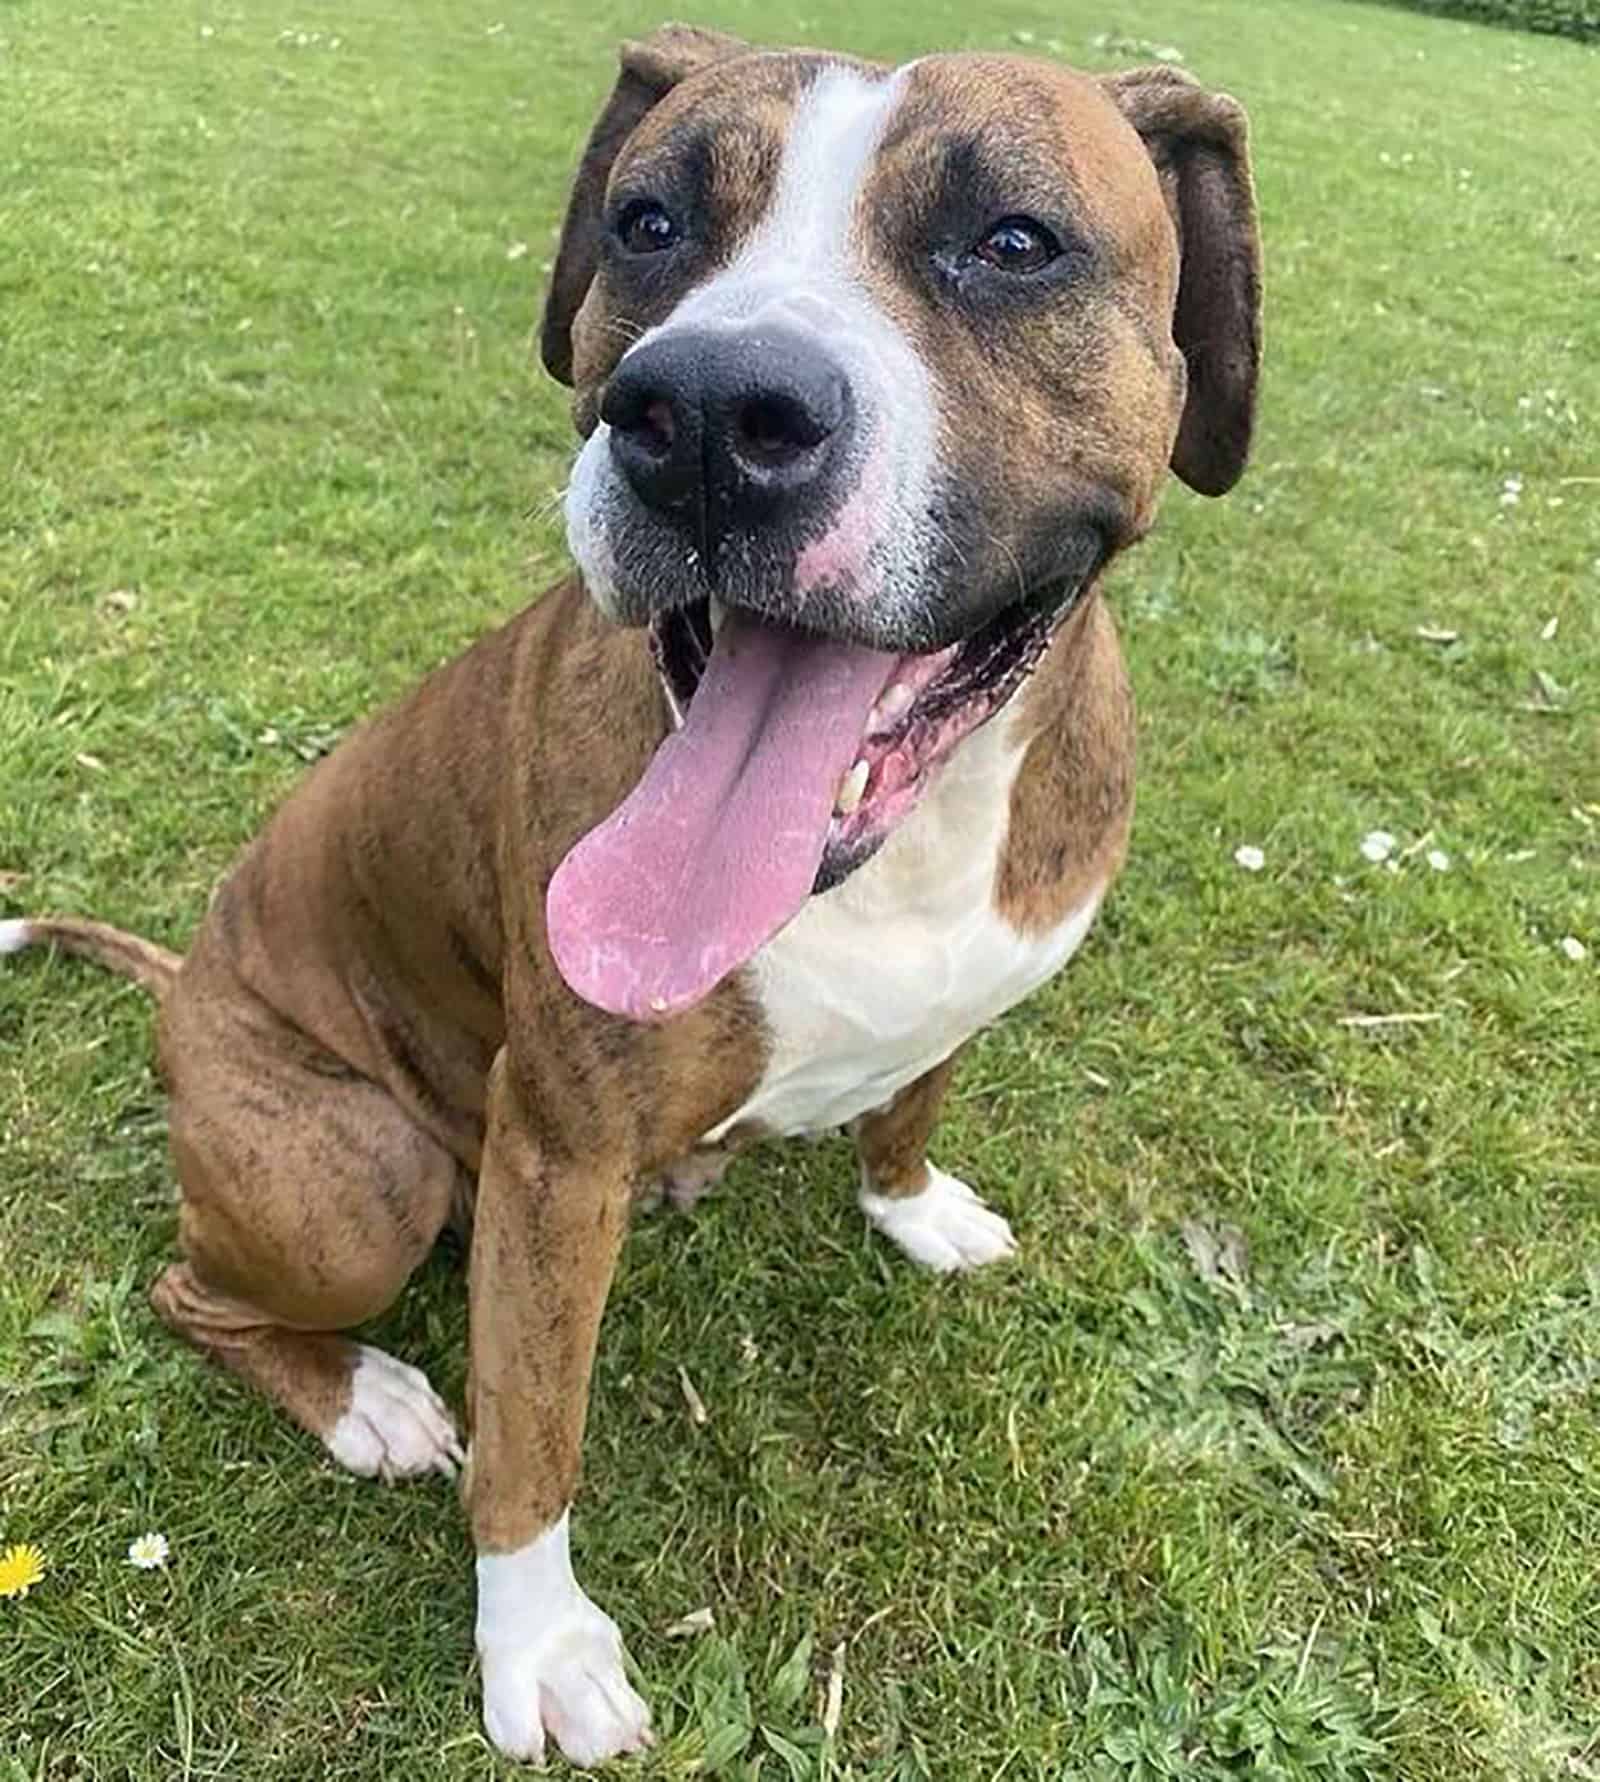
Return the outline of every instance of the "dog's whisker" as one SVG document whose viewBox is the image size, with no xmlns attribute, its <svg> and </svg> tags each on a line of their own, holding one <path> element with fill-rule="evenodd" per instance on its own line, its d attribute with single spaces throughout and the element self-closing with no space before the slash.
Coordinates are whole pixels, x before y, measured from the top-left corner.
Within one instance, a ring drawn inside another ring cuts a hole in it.
<svg viewBox="0 0 1600 1782">
<path fill-rule="evenodd" d="M 524 523 L 542 523 L 556 513 L 565 501 L 570 487 L 570 483 L 561 486 L 527 509 L 523 515 Z"/>
<path fill-rule="evenodd" d="M 995 531 L 989 529 L 988 535 L 990 543 L 1010 566 L 1016 581 L 1018 598 L 1025 601 L 1029 592 L 1020 561 L 1012 547 Z"/>
<path fill-rule="evenodd" d="M 961 549 L 948 529 L 939 521 L 930 517 L 926 523 L 935 545 L 941 550 L 948 553 L 962 569 L 968 568 L 968 560 L 966 555 Z"/>
</svg>

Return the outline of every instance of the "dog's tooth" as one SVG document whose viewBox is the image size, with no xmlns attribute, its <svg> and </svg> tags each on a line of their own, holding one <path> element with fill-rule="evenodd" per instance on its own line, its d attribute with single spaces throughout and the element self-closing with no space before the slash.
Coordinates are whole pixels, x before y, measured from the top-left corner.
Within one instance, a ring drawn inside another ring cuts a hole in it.
<svg viewBox="0 0 1600 1782">
<path fill-rule="evenodd" d="M 719 633 L 727 616 L 727 609 L 717 598 L 711 597 L 708 602 L 710 627 L 713 637 Z"/>
<path fill-rule="evenodd" d="M 869 731 L 887 726 L 905 713 L 914 701 L 915 696 L 911 688 L 902 683 L 895 683 L 886 689 L 875 704 L 869 719 Z"/>
<path fill-rule="evenodd" d="M 668 1010 L 669 1004 L 666 998 L 658 996 L 651 999 L 650 1006 L 653 1012 L 664 1015 Z"/>
<path fill-rule="evenodd" d="M 863 759 L 858 759 L 841 781 L 836 798 L 836 811 L 842 815 L 849 815 L 857 809 L 861 802 L 870 772 L 868 763 Z"/>
</svg>

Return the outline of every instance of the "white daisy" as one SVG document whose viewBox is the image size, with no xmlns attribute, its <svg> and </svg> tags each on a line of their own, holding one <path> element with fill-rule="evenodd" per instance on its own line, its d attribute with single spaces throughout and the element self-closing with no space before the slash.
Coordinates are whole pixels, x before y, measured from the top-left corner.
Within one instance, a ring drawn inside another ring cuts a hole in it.
<svg viewBox="0 0 1600 1782">
<path fill-rule="evenodd" d="M 1258 872 L 1263 869 L 1265 861 L 1264 853 L 1260 848 L 1246 843 L 1235 850 L 1234 859 L 1237 865 L 1250 872 Z"/>
<path fill-rule="evenodd" d="M 170 1554 L 170 1545 L 165 1535 L 157 1532 L 147 1532 L 132 1541 L 127 1550 L 127 1562 L 139 1570 L 163 1569 L 166 1565 Z"/>
</svg>

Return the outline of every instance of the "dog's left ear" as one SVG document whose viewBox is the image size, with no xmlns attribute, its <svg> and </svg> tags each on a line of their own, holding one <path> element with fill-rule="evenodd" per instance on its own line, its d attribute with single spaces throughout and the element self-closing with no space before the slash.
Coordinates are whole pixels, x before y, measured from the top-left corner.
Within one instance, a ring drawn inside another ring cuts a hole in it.
<svg viewBox="0 0 1600 1782">
<path fill-rule="evenodd" d="M 1240 477 L 1249 454 L 1261 353 L 1261 253 L 1249 157 L 1247 114 L 1233 98 L 1204 90 L 1189 74 L 1159 65 L 1105 78 L 1102 84 L 1144 142 L 1155 165 L 1180 241 L 1181 267 L 1172 334 L 1187 364 L 1188 394 L 1171 460 L 1173 470 L 1192 488 L 1206 495 L 1224 494 Z"/>
<path fill-rule="evenodd" d="M 651 108 L 682 80 L 710 64 L 749 51 L 746 43 L 722 33 L 679 24 L 665 24 L 643 39 L 622 44 L 617 81 L 592 130 L 579 165 L 563 226 L 541 326 L 541 354 L 547 370 L 562 383 L 572 384 L 572 326 L 598 265 L 605 194 L 610 174 L 623 145 Z"/>
</svg>

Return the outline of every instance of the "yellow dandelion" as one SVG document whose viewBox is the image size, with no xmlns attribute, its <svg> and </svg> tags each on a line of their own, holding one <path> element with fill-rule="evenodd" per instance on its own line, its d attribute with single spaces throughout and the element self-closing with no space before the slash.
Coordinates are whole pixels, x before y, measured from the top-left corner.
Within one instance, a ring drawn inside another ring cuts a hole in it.
<svg viewBox="0 0 1600 1782">
<path fill-rule="evenodd" d="M 44 1556 L 38 1548 L 30 1544 L 17 1544 L 0 1551 L 0 1598 L 23 1597 L 43 1577 L 45 1569 Z"/>
</svg>

